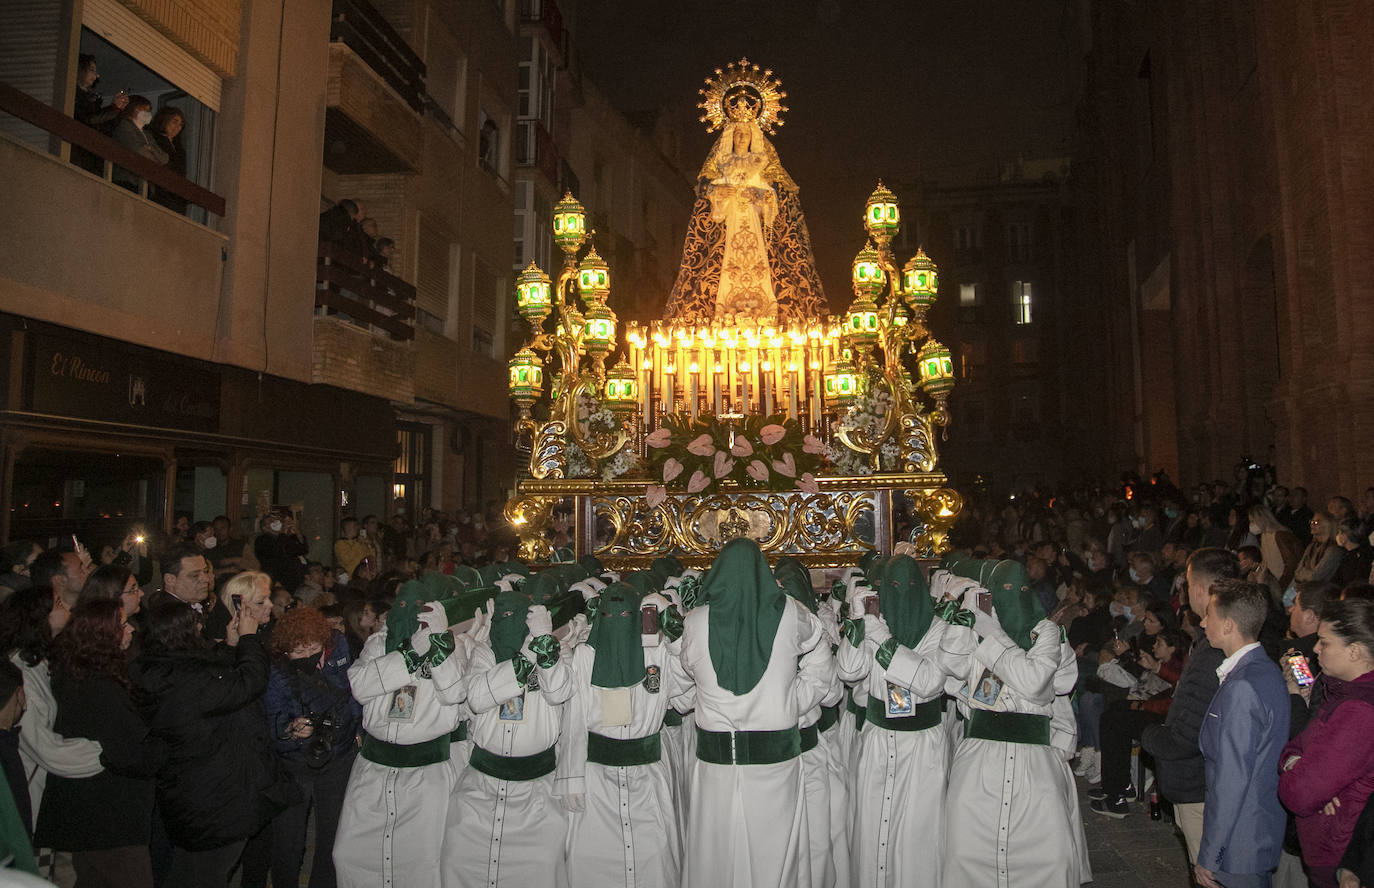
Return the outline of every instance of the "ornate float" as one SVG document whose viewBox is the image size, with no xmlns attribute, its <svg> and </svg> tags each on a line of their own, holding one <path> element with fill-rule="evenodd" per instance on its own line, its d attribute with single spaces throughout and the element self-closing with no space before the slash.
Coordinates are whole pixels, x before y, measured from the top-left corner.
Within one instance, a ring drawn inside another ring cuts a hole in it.
<svg viewBox="0 0 1374 888">
<path fill-rule="evenodd" d="M 521 557 L 538 562 L 591 553 L 613 568 L 640 567 L 671 551 L 689 565 L 708 564 L 725 541 L 747 535 L 770 556 L 793 555 L 814 568 L 851 564 L 867 550 L 892 551 L 900 518 L 919 554 L 933 558 L 948 549 L 947 533 L 963 503 L 940 472 L 937 435 L 951 420 L 945 403 L 954 383 L 949 351 L 931 336 L 924 320 L 939 291 L 937 266 L 921 249 L 899 269 L 890 246 L 901 221 L 896 196 L 880 184 L 866 202 L 863 224 L 868 238 L 852 264 L 853 299 L 844 315 L 832 317 L 820 283 L 797 190 L 769 138 L 782 123 L 785 94 L 772 72 L 743 60 L 716 71 L 701 91 L 702 122 L 721 134 L 701 170 L 680 269 L 662 320 L 622 325 L 609 305 L 610 269 L 598 254 L 581 206 L 570 193 L 554 209 L 554 237 L 565 258 L 556 283 L 533 263 L 517 278 L 516 305 L 531 334 L 509 363 L 509 392 L 520 413 L 514 431 L 525 469 L 504 512 L 521 540 Z M 555 510 L 571 511 L 571 551 L 556 552 L 547 537 Z"/>
</svg>

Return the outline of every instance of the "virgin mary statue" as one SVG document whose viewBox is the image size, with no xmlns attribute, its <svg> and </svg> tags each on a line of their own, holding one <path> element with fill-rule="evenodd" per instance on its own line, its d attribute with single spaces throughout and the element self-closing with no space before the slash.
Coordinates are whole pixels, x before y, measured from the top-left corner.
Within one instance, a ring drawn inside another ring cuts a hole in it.
<svg viewBox="0 0 1374 888">
<path fill-rule="evenodd" d="M 806 223 L 800 208 L 798 188 L 782 166 L 775 149 L 752 114 L 731 114 L 698 177 L 697 196 L 685 241 L 682 263 L 665 311 L 665 318 L 689 324 L 733 324 L 738 321 L 771 319 L 781 324 L 826 316 L 828 308 L 815 265 Z"/>
</svg>

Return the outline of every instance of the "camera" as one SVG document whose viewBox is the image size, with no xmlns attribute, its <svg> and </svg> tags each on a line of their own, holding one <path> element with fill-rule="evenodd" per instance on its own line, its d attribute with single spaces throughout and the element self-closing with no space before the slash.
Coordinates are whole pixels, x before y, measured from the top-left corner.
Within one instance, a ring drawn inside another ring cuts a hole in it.
<svg viewBox="0 0 1374 888">
<path fill-rule="evenodd" d="M 306 761 L 309 766 L 316 769 L 324 767 L 331 759 L 336 724 L 332 718 L 327 715 L 318 715 L 311 713 L 306 718 L 313 730 L 306 747 Z"/>
</svg>

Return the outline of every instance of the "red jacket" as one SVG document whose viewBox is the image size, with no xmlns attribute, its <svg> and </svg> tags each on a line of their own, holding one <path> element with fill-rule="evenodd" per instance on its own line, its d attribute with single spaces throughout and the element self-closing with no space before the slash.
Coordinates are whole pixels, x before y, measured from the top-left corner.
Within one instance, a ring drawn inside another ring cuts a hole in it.
<svg viewBox="0 0 1374 888">
<path fill-rule="evenodd" d="M 1374 671 L 1352 681 L 1343 681 L 1326 674 L 1321 677 L 1327 698 L 1305 729 L 1285 746 L 1280 758 L 1280 769 L 1294 756 L 1300 757 L 1291 768 L 1281 773 L 1279 788 L 1280 801 L 1295 815 L 1303 860 L 1311 867 L 1337 867 L 1352 837 L 1355 825 L 1374 789 Z M 1334 798 L 1341 800 L 1333 815 L 1323 814 L 1323 809 Z"/>
<path fill-rule="evenodd" d="M 1180 678 L 1185 660 L 1176 655 L 1168 661 L 1161 664 L 1158 673 L 1159 677 L 1167 681 L 1171 686 L 1175 686 Z M 1167 714 L 1172 700 L 1172 690 L 1159 695 L 1141 703 L 1141 709 L 1163 716 Z"/>
</svg>

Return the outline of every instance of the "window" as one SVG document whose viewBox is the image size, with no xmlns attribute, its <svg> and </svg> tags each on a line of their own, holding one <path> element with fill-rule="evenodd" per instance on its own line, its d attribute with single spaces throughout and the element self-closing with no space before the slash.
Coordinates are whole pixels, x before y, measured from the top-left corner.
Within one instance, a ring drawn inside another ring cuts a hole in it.
<svg viewBox="0 0 1374 888">
<path fill-rule="evenodd" d="M 541 269 L 551 270 L 552 234 L 552 208 L 548 199 L 534 187 L 533 183 L 527 180 L 515 182 L 515 224 L 514 228 L 515 244 L 514 266 L 517 272 L 523 270 L 532 259 Z"/>
<path fill-rule="evenodd" d="M 496 357 L 498 349 L 503 346 L 498 340 L 503 312 L 505 282 L 479 257 L 475 263 L 472 309 L 472 348 L 475 353 L 488 357 Z"/>
<path fill-rule="evenodd" d="M 978 245 L 977 230 L 975 226 L 967 225 L 955 228 L 955 249 L 961 251 L 969 251 L 975 249 Z"/>
<path fill-rule="evenodd" d="M 1013 281 L 1011 288 L 1013 307 L 1013 314 L 1016 325 L 1024 325 L 1032 323 L 1032 283 L 1027 281 Z"/>
<path fill-rule="evenodd" d="M 959 364 L 959 376 L 966 381 L 976 380 L 982 376 L 987 357 L 987 347 L 985 342 L 977 341 L 960 343 L 958 348 Z"/>
<path fill-rule="evenodd" d="M 431 20 L 426 66 L 426 86 L 433 102 L 447 119 L 446 123 L 452 128 L 460 131 L 464 129 L 464 108 L 467 60 L 447 30 L 441 25 Z"/>
<path fill-rule="evenodd" d="M 1014 222 L 1006 225 L 1006 236 L 1007 256 L 1008 260 L 1022 262 L 1031 260 L 1031 228 L 1028 223 Z"/>
<path fill-rule="evenodd" d="M 496 119 L 484 110 L 479 113 L 479 133 L 478 156 L 479 164 L 483 169 L 492 174 L 498 176 L 502 176 L 502 138 L 501 129 Z"/>
<path fill-rule="evenodd" d="M 416 302 L 417 314 L 424 326 L 442 331 L 449 316 L 450 295 L 454 278 L 456 246 L 450 235 L 427 216 L 422 215 L 419 222 L 418 253 L 418 265 L 416 283 Z M 435 320 L 431 322 L 425 322 L 426 316 Z"/>
<path fill-rule="evenodd" d="M 531 34 L 522 41 L 518 86 L 519 92 L 518 117 L 523 120 L 528 119 L 538 120 L 548 131 L 553 129 L 554 69 L 553 59 L 543 43 L 537 36 Z"/>
<path fill-rule="evenodd" d="M 432 431 L 431 426 L 420 423 L 397 422 L 398 456 L 394 466 L 393 499 L 403 501 L 412 515 L 418 515 L 428 503 L 430 481 L 431 443 Z"/>
<path fill-rule="evenodd" d="M 960 284 L 959 305 L 962 307 L 972 307 L 980 304 L 980 298 L 979 289 L 977 284 L 968 283 L 966 284 Z"/>
<path fill-rule="evenodd" d="M 1015 364 L 1021 365 L 1038 363 L 1038 340 L 1031 337 L 1022 337 L 1013 341 L 1013 360 Z"/>
</svg>

